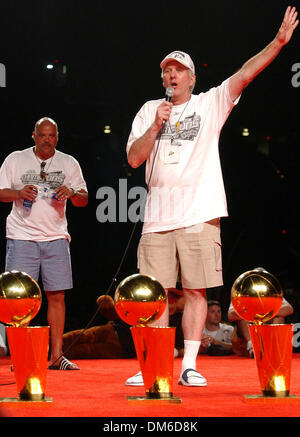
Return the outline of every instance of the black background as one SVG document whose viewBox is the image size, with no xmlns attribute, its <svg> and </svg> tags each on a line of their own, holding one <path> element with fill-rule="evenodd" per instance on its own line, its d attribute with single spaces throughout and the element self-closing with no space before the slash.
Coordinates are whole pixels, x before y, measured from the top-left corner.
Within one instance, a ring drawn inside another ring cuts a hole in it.
<svg viewBox="0 0 300 437">
<path fill-rule="evenodd" d="M 57 148 L 79 159 L 89 190 L 89 205 L 85 208 L 68 207 L 69 230 L 72 236 L 71 249 L 75 289 L 67 293 L 67 311 L 66 330 L 85 327 L 96 310 L 96 298 L 109 288 L 112 296 L 115 288 L 110 288 L 133 228 L 133 223 L 98 223 L 96 216 L 97 205 L 96 192 L 101 186 L 112 186 L 118 194 L 119 179 L 127 179 L 128 187 L 144 186 L 144 167 L 134 170 L 130 169 L 126 160 L 125 147 L 134 115 L 146 100 L 163 97 L 164 91 L 161 84 L 159 63 L 166 54 L 176 49 L 188 52 L 194 60 L 197 77 L 195 92 L 199 93 L 219 84 L 271 41 L 280 26 L 288 2 L 235 1 L 217 2 L 181 1 L 139 2 L 135 1 L 69 0 L 12 0 L 1 2 L 0 25 L 0 62 L 6 66 L 6 88 L 0 88 L 1 116 L 0 121 L 1 163 L 10 152 L 33 145 L 31 135 L 35 122 L 43 116 L 50 116 L 58 122 L 60 137 Z M 300 257 L 298 160 L 300 141 L 299 112 L 300 87 L 292 87 L 292 66 L 300 61 L 299 47 L 300 35 L 298 27 L 291 41 L 272 64 L 248 87 L 223 128 L 220 141 L 220 151 L 230 217 L 222 220 L 224 287 L 210 292 L 210 296 L 220 298 L 225 310 L 229 302 L 232 283 L 242 272 L 260 266 L 275 274 L 284 285 L 286 296 L 295 306 L 297 319 Z M 114 284 L 136 272 L 136 250 L 141 228 L 140 223 L 135 231 L 123 264 Z M 0 204 L 0 269 L 4 269 L 5 245 L 5 221 L 11 205 Z M 104 135 L 103 130 L 106 123 L 112 127 L 112 135 Z M 45 317 L 45 303 L 35 322 Z M 241 136 L 242 128 L 249 128 L 250 137 Z M 54 61 L 55 69 L 47 70 L 46 65 Z M 68 74 L 60 74 L 64 64 Z M 102 323 L 100 315 L 93 323 Z"/>
</svg>

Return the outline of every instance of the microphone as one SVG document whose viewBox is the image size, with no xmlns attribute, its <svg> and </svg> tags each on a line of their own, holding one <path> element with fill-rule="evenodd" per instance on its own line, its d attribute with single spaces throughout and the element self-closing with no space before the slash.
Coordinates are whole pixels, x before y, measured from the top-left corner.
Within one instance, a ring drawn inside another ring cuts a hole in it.
<svg viewBox="0 0 300 437">
<path fill-rule="evenodd" d="M 170 102 L 173 96 L 174 92 L 174 88 L 172 87 L 167 87 L 166 90 L 165 98 L 167 102 Z"/>
<path fill-rule="evenodd" d="M 174 88 L 172 87 L 167 87 L 166 90 L 165 96 L 165 100 L 168 102 L 170 102 L 173 96 L 174 92 Z M 164 132 L 165 129 L 166 121 L 164 119 L 162 126 Z"/>
</svg>

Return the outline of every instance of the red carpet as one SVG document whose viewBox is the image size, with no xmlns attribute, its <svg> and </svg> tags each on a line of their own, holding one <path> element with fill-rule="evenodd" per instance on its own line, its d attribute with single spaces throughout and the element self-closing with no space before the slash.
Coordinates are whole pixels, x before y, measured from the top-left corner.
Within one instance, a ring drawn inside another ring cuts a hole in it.
<svg viewBox="0 0 300 437">
<path fill-rule="evenodd" d="M 178 397 L 182 400 L 182 404 L 152 405 L 130 405 L 127 400 L 127 396 L 145 396 L 144 387 L 126 387 L 124 383 L 126 378 L 133 375 L 138 369 L 137 360 L 76 360 L 82 370 L 78 371 L 48 371 L 46 397 L 52 398 L 52 403 L 0 403 L 0 410 L 1 420 L 5 418 L 55 418 L 105 418 L 105 422 L 109 423 L 108 418 L 135 418 L 139 417 L 156 418 L 198 418 L 217 417 L 221 418 L 264 417 L 300 417 L 300 354 L 294 354 L 292 364 L 291 394 L 297 396 L 294 401 L 269 401 L 261 404 L 249 405 L 245 400 L 244 395 L 261 394 L 259 384 L 255 360 L 236 356 L 222 357 L 214 357 L 202 356 L 198 358 L 198 368 L 208 380 L 208 386 L 200 388 L 178 386 L 177 381 L 181 364 L 181 359 L 174 359 L 174 384 L 173 395 Z M 0 398 L 13 397 L 18 398 L 13 374 L 10 369 L 10 358 L 0 358 Z"/>
</svg>

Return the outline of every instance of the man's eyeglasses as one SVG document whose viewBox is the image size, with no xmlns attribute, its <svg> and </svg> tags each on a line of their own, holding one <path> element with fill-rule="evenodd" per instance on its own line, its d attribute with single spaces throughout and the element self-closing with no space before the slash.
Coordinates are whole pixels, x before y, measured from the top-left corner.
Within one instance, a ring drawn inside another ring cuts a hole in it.
<svg viewBox="0 0 300 437">
<path fill-rule="evenodd" d="M 43 161 L 42 163 L 41 161 L 41 165 L 40 176 L 45 183 L 46 180 L 46 172 L 44 171 L 46 164 L 47 163 Z"/>
</svg>

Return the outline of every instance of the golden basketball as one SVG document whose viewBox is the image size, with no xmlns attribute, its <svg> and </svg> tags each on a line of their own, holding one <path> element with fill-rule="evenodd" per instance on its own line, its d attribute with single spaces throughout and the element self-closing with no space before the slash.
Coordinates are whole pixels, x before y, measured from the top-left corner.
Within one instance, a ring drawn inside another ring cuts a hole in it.
<svg viewBox="0 0 300 437">
<path fill-rule="evenodd" d="M 231 299 L 233 307 L 241 318 L 249 322 L 260 324 L 264 323 L 272 319 L 278 312 L 282 304 L 283 292 L 281 285 L 275 276 L 264 269 L 259 267 L 253 270 L 245 272 L 238 277 L 233 284 L 231 291 Z"/>
<path fill-rule="evenodd" d="M 165 310 L 167 301 L 167 298 L 165 290 L 161 284 L 154 278 L 150 276 L 138 274 L 134 274 L 124 279 L 117 287 L 114 298 L 116 311 L 121 319 L 129 325 L 137 325 L 144 326 L 153 322 L 161 317 Z"/>
<path fill-rule="evenodd" d="M 0 275 L 0 321 L 5 324 L 17 327 L 28 323 L 35 317 L 39 310 L 41 305 L 42 297 L 41 291 L 39 286 L 35 280 L 31 276 L 24 272 L 18 271 L 12 271 L 10 272 L 5 272 Z"/>
</svg>

